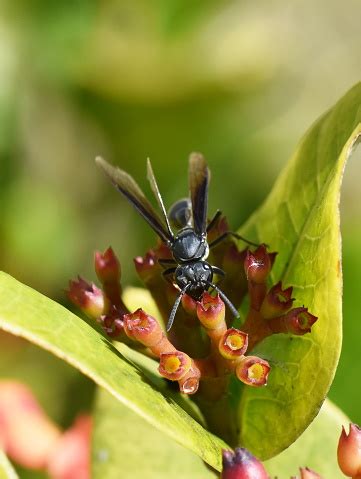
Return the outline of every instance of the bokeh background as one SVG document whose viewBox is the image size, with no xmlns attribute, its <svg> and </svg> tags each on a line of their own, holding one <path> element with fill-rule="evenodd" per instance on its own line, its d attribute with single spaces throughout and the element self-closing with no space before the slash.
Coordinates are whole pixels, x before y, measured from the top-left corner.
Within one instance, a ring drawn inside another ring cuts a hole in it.
<svg viewBox="0 0 361 479">
<path fill-rule="evenodd" d="M 102 0 L 51 1 L 47 0 L 1 0 L 0 8 L 0 268 L 65 305 L 64 289 L 69 279 L 79 273 L 89 279 L 95 279 L 92 266 L 93 251 L 112 245 L 122 261 L 124 284 L 137 284 L 131 258 L 144 252 L 154 241 L 154 235 L 142 220 L 110 186 L 95 166 L 94 159 L 99 153 L 133 174 L 144 189 L 148 188 L 145 175 L 146 158 L 150 156 L 167 206 L 187 193 L 187 156 L 193 149 L 205 153 L 212 171 L 210 210 L 222 208 L 235 230 L 262 201 L 305 130 L 349 88 L 361 78 L 359 1 L 263 0 Z M 360 346 L 361 225 L 360 198 L 361 165 L 359 148 L 347 168 L 342 195 L 342 213 L 344 284 L 344 346 L 340 364 L 330 396 L 354 421 L 361 423 Z M 0 369 L 1 377 L 19 377 L 32 385 L 49 413 L 65 427 L 78 409 L 88 407 L 92 397 L 92 385 L 75 371 L 34 347 L 2 335 Z"/>
</svg>

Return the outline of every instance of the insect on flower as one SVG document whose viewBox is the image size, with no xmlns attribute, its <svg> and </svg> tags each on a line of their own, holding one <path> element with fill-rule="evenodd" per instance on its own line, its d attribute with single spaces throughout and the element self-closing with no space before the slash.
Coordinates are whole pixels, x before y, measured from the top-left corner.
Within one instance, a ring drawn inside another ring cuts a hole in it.
<svg viewBox="0 0 361 479">
<path fill-rule="evenodd" d="M 227 305 L 235 317 L 239 317 L 239 313 L 231 302 L 218 286 L 213 281 L 214 274 L 224 278 L 225 272 L 221 269 L 212 265 L 206 261 L 209 254 L 209 250 L 230 236 L 243 240 L 248 243 L 253 244 L 230 230 L 225 232 L 208 244 L 207 235 L 215 226 L 222 212 L 218 210 L 211 221 L 207 224 L 208 189 L 210 177 L 210 173 L 204 158 L 200 153 L 191 153 L 189 161 L 189 179 L 190 199 L 182 199 L 175 203 L 167 214 L 149 159 L 147 163 L 147 176 L 152 190 L 162 213 L 163 219 L 159 216 L 138 185 L 130 175 L 124 171 L 111 165 L 100 157 L 96 157 L 96 162 L 110 179 L 113 184 L 138 211 L 172 252 L 173 259 L 158 259 L 159 263 L 166 269 L 161 273 L 166 279 L 177 285 L 180 291 L 169 316 L 167 331 L 171 328 L 182 297 L 186 293 L 196 301 L 200 300 L 202 294 L 210 288 L 217 291 L 221 298 Z M 179 230 L 175 235 L 171 228 L 170 220 Z"/>
</svg>

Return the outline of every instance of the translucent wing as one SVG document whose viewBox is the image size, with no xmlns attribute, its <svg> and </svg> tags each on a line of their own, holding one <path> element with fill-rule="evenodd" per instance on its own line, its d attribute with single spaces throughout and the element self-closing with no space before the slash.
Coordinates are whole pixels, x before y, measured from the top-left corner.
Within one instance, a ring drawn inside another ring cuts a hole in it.
<svg viewBox="0 0 361 479">
<path fill-rule="evenodd" d="M 113 184 L 127 199 L 143 217 L 160 237 L 165 242 L 172 239 L 172 237 L 160 218 L 136 182 L 129 174 L 122 170 L 111 165 L 102 158 L 97 156 L 96 162 L 99 166 L 109 178 Z"/>
<path fill-rule="evenodd" d="M 189 160 L 189 180 L 190 196 L 192 205 L 193 225 L 195 232 L 201 235 L 206 233 L 208 196 L 208 188 L 210 177 L 210 173 L 204 158 L 200 153 L 191 153 Z"/>
<path fill-rule="evenodd" d="M 172 237 L 174 236 L 171 229 L 168 218 L 166 210 L 155 178 L 151 164 L 150 160 L 148 157 L 147 164 L 147 178 L 150 184 L 152 190 L 160 208 L 162 212 L 164 219 L 168 232 L 168 234 Z"/>
</svg>

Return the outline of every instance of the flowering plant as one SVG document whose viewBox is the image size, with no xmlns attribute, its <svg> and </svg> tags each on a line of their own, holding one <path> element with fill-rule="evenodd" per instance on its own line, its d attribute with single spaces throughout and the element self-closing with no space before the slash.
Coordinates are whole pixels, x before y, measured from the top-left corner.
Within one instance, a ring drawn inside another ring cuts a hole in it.
<svg viewBox="0 0 361 479">
<path fill-rule="evenodd" d="M 141 290 L 122 291 L 120 285 L 120 267 L 112 250 L 97 254 L 95 264 L 102 289 L 81 279 L 70 284 L 69 295 L 91 318 L 96 318 L 99 323 L 83 321 L 68 310 L 18 282 L 4 273 L 0 274 L 0 327 L 35 343 L 67 361 L 92 379 L 113 397 L 100 391 L 96 409 L 101 412 L 95 422 L 93 457 L 94 477 L 110 477 L 109 471 L 122 457 L 122 468 L 140 467 L 136 459 L 148 449 L 149 455 L 169 458 L 162 469 L 172 478 L 172 470 L 181 468 L 193 477 L 205 477 L 208 471 L 199 464 L 188 466 L 182 452 L 166 453 L 174 446 L 162 437 L 143 443 L 140 437 L 130 450 L 126 440 L 120 447 L 114 425 L 120 417 L 121 428 L 128 424 L 130 437 L 138 418 L 123 411 L 125 406 L 198 456 L 216 472 L 222 469 L 222 450 L 241 445 L 263 460 L 273 458 L 268 464 L 268 474 L 277 474 L 277 455 L 297 440 L 316 416 L 328 392 L 339 358 L 341 342 L 341 290 L 342 286 L 338 203 L 340 183 L 345 162 L 361 132 L 361 85 L 356 85 L 308 131 L 268 198 L 239 231 L 245 237 L 261 245 L 256 249 L 237 248 L 233 242 L 222 243 L 214 253 L 214 263 L 219 262 L 228 273 L 223 286 L 231 300 L 243 311 L 244 321 L 234 325 L 225 315 L 224 306 L 219 297 L 205 293 L 198 304 L 184 296 L 183 305 L 168 338 L 161 329 L 161 318 L 168 316 L 169 306 L 174 300 L 174 286 L 161 283 L 156 259 L 161 245 L 135 260 L 136 269 L 153 297 Z M 321 456 L 312 467 L 327 477 L 338 477 L 333 463 Z M 309 460 L 303 456 L 307 448 L 300 447 L 297 464 Z M 249 300 L 241 303 L 246 291 Z M 223 219 L 217 227 L 225 228 Z M 124 405 L 114 404 L 114 398 Z M 172 386 L 178 382 L 178 391 Z"/>
</svg>

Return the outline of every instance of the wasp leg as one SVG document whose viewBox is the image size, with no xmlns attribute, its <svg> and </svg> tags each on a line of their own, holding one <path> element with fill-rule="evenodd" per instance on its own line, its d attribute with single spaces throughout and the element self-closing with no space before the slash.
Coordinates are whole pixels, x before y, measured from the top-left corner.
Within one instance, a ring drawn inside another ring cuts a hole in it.
<svg viewBox="0 0 361 479">
<path fill-rule="evenodd" d="M 211 282 L 207 281 L 207 284 L 215 290 L 216 290 L 223 301 L 228 306 L 235 318 L 239 318 L 240 317 L 239 313 L 235 307 L 229 299 L 218 286 Z"/>
<path fill-rule="evenodd" d="M 211 267 L 213 273 L 218 275 L 221 276 L 222 280 L 224 278 L 226 274 L 221 268 L 214 266 Z"/>
<path fill-rule="evenodd" d="M 213 229 L 213 228 L 217 222 L 222 213 L 220 210 L 217 210 L 214 216 L 211 220 L 207 226 L 206 231 L 207 233 Z"/>
<path fill-rule="evenodd" d="M 236 239 L 241 240 L 248 244 L 255 246 L 260 246 L 260 244 L 256 243 L 253 242 L 248 240 L 242 236 L 236 233 L 229 231 L 227 231 L 221 235 L 209 244 L 209 248 L 213 248 L 215 246 L 219 244 L 230 236 Z"/>
<path fill-rule="evenodd" d="M 176 267 L 172 267 L 163 271 L 162 274 L 163 278 L 171 284 L 173 284 L 173 282 L 171 280 L 170 275 L 171 275 L 176 271 Z"/>
<path fill-rule="evenodd" d="M 175 265 L 177 264 L 174 259 L 164 259 L 160 258 L 159 260 L 158 258 L 158 263 L 163 267 L 168 267 L 170 265 Z"/>
</svg>

